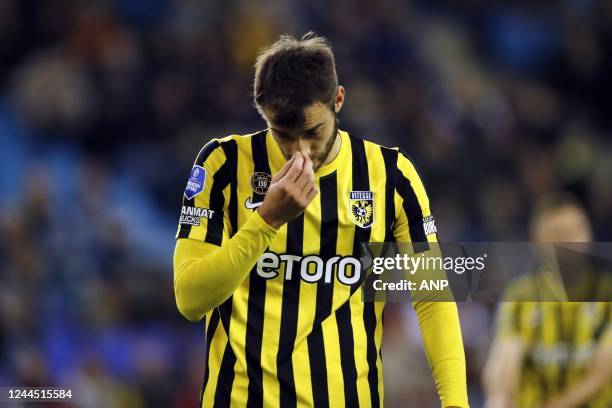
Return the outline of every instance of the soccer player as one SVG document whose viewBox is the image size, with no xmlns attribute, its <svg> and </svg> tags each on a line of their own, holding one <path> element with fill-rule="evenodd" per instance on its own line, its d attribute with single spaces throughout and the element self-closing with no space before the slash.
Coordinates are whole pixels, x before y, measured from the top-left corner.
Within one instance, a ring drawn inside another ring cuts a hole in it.
<svg viewBox="0 0 612 408">
<path fill-rule="evenodd" d="M 336 407 L 383 406 L 383 385 L 381 353 L 383 303 L 363 303 L 359 289 L 365 278 L 358 257 L 361 242 L 437 242 L 429 202 L 422 183 L 411 161 L 396 149 L 386 148 L 339 130 L 338 114 L 345 100 L 345 89 L 338 84 L 333 53 L 325 39 L 310 33 L 300 39 L 284 35 L 257 58 L 254 85 L 255 104 L 267 124 L 267 129 L 248 135 L 233 135 L 208 142 L 197 155 L 184 194 L 174 258 L 174 288 L 179 311 L 193 323 L 205 318 L 206 334 L 206 370 L 201 398 L 203 406 L 293 407 L 298 406 Z M 467 407 L 465 360 L 456 304 L 452 302 L 414 302 L 429 362 L 443 406 Z"/>
<path fill-rule="evenodd" d="M 611 302 L 597 302 L 508 301 L 500 306 L 497 318 L 497 336 L 491 348 L 491 353 L 483 372 L 483 381 L 487 395 L 487 408 L 532 407 L 559 408 L 570 407 L 612 407 L 612 319 L 610 315 Z M 532 241 L 542 243 L 567 242 L 590 242 L 592 238 L 590 225 L 584 211 L 569 197 L 562 196 L 549 199 L 540 204 L 532 217 L 530 229 Z M 559 293 L 574 298 L 585 299 L 582 286 L 601 292 L 610 290 L 609 280 L 601 279 L 593 280 L 594 273 L 580 260 L 574 256 L 566 260 L 565 264 L 572 263 L 570 270 L 563 270 L 564 262 L 560 263 L 562 274 L 574 274 L 571 286 L 559 291 L 556 279 L 549 279 L 545 282 L 548 272 L 519 279 L 511 284 L 506 293 L 507 299 L 544 300 L 557 299 Z M 562 257 L 568 257 L 561 252 Z"/>
</svg>

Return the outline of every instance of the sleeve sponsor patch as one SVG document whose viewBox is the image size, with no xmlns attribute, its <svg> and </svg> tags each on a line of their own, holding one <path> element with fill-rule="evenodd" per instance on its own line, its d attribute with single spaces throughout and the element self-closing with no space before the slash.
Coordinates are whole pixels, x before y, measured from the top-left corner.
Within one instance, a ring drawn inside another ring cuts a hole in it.
<svg viewBox="0 0 612 408">
<path fill-rule="evenodd" d="M 427 235 L 437 234 L 437 229 L 435 225 L 435 221 L 433 216 L 429 214 L 429 216 L 423 218 L 423 225 L 426 236 Z"/>
<path fill-rule="evenodd" d="M 206 175 L 206 171 L 203 167 L 195 164 L 191 171 L 184 194 L 186 198 L 190 200 L 197 195 L 202 192 L 205 184 Z"/>
<path fill-rule="evenodd" d="M 206 208 L 186 206 L 182 206 L 180 219 L 180 223 L 189 225 L 198 226 L 201 224 L 201 218 L 211 219 L 215 211 Z"/>
</svg>

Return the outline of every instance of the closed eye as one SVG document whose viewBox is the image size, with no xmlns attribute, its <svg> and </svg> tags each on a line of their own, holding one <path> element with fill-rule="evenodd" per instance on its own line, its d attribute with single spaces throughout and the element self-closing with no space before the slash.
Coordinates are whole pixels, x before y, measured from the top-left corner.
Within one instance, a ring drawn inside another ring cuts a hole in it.
<svg viewBox="0 0 612 408">
<path fill-rule="evenodd" d="M 319 132 L 323 125 L 323 123 L 321 123 L 314 127 L 305 131 L 305 134 L 307 138 L 313 138 L 317 136 Z"/>
<path fill-rule="evenodd" d="M 286 133 L 275 129 L 272 129 L 276 136 L 281 139 L 288 139 L 290 138 L 289 134 Z"/>
</svg>

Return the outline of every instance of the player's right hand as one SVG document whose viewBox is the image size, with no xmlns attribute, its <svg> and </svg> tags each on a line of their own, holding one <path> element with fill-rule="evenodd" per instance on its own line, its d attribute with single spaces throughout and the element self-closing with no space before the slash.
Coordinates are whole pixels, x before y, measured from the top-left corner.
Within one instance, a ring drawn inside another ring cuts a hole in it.
<svg viewBox="0 0 612 408">
<path fill-rule="evenodd" d="M 258 210 L 263 219 L 273 227 L 278 228 L 284 224 L 300 215 L 307 207 L 318 192 L 314 178 L 314 172 L 312 160 L 308 156 L 304 156 L 298 150 L 292 157 L 281 169 L 278 173 L 273 176 L 263 202 Z"/>
</svg>

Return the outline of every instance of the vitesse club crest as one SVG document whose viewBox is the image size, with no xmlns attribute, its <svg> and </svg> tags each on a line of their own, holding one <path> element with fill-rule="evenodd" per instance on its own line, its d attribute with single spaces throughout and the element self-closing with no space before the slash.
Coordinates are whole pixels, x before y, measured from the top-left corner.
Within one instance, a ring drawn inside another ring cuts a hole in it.
<svg viewBox="0 0 612 408">
<path fill-rule="evenodd" d="M 368 228 L 374 223 L 374 210 L 373 193 L 370 191 L 351 191 L 349 197 L 349 202 L 350 218 L 353 223 L 362 228 Z"/>
</svg>

